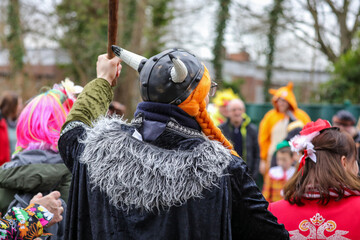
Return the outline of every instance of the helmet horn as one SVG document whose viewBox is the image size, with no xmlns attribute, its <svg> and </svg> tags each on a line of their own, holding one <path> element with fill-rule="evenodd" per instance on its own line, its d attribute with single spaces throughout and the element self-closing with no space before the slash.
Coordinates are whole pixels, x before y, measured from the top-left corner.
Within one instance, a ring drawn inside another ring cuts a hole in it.
<svg viewBox="0 0 360 240">
<path fill-rule="evenodd" d="M 140 65 L 143 60 L 147 60 L 148 59 L 144 57 L 131 52 L 119 47 L 115 45 L 112 45 L 112 50 L 115 54 L 117 56 L 123 61 L 131 67 L 137 71 L 140 72 L 141 68 L 139 68 Z"/>
<path fill-rule="evenodd" d="M 169 52 L 169 56 L 174 65 L 171 69 L 171 71 L 170 73 L 172 81 L 176 83 L 182 83 L 186 79 L 188 72 L 188 71 L 185 65 L 181 60 L 170 53 Z"/>
</svg>

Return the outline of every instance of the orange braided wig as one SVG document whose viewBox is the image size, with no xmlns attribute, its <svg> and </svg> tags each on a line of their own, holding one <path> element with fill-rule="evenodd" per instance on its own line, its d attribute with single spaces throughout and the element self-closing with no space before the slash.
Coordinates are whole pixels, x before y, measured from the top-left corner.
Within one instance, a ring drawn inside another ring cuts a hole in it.
<svg viewBox="0 0 360 240">
<path fill-rule="evenodd" d="M 218 141 L 223 144 L 223 146 L 231 150 L 231 154 L 238 156 L 238 154 L 234 151 L 231 143 L 227 140 L 218 127 L 216 127 L 206 109 L 206 104 L 205 99 L 210 89 L 211 83 L 210 75 L 206 67 L 204 65 L 204 73 L 198 85 L 186 100 L 181 103 L 178 107 L 179 107 L 191 116 L 195 117 L 196 120 L 204 133 L 209 139 Z"/>
</svg>

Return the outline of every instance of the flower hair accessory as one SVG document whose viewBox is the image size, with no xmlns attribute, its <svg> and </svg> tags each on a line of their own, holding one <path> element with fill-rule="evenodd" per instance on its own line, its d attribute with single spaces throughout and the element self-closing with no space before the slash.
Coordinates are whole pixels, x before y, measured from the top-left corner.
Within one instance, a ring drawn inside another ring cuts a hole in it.
<svg viewBox="0 0 360 240">
<path fill-rule="evenodd" d="M 311 142 L 315 137 L 319 135 L 322 130 L 329 128 L 331 128 L 331 125 L 327 120 L 319 119 L 315 122 L 311 122 L 305 125 L 301 131 L 299 136 L 298 134 L 289 141 L 291 148 L 291 150 L 298 153 L 302 150 L 304 150 L 304 154 L 301 157 L 299 161 L 300 163 L 298 168 L 298 172 L 305 164 L 305 162 L 306 158 L 310 158 L 315 164 L 317 160 L 315 153 L 314 146 Z"/>
<path fill-rule="evenodd" d="M 53 88 L 62 91 L 66 96 L 74 101 L 76 100 L 76 95 L 82 92 L 83 88 L 83 87 L 74 84 L 69 78 L 65 78 L 65 80 L 60 82 L 62 83 L 60 84 L 55 84 Z"/>
<path fill-rule="evenodd" d="M 62 103 L 70 109 L 75 101 L 76 101 L 76 95 L 82 92 L 83 88 L 83 87 L 74 84 L 69 78 L 64 78 L 66 79 L 59 84 L 54 84 L 53 89 L 56 89 L 60 91 L 66 96 L 66 100 L 63 102 Z"/>
</svg>

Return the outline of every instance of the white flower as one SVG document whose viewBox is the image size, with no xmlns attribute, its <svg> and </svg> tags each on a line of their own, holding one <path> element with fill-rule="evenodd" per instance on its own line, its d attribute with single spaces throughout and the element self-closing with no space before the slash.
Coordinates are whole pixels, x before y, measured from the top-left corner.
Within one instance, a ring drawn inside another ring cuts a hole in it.
<svg viewBox="0 0 360 240">
<path fill-rule="evenodd" d="M 69 78 L 65 78 L 65 80 L 63 81 L 61 81 L 61 83 L 64 88 L 66 92 L 69 96 L 71 98 L 75 98 L 75 95 L 81 93 L 83 89 L 84 88 L 78 85 L 75 85 Z"/>
<path fill-rule="evenodd" d="M 320 132 L 313 132 L 313 133 L 306 135 L 297 135 L 290 140 L 289 143 L 291 147 L 291 151 L 299 153 L 300 151 L 305 149 L 307 150 L 307 154 L 306 157 L 308 157 L 313 161 L 316 163 L 316 157 L 315 153 L 314 146 L 311 142 L 313 139 L 314 138 L 320 134 Z M 300 162 L 304 155 L 299 159 Z"/>
<path fill-rule="evenodd" d="M 306 135 L 297 135 L 290 140 L 289 143 L 293 152 L 295 152 L 299 153 L 299 151 L 300 151 L 306 148 L 306 149 L 313 148 L 313 146 L 311 142 L 312 141 L 314 137 L 318 136 L 321 133 L 319 132 L 313 132 L 313 133 Z"/>
</svg>

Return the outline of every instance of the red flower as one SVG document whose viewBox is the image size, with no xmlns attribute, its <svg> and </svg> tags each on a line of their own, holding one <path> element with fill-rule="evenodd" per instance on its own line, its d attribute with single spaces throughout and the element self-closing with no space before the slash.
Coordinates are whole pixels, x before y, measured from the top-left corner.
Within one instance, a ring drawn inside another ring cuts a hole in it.
<svg viewBox="0 0 360 240">
<path fill-rule="evenodd" d="M 310 122 L 306 124 L 303 128 L 300 133 L 300 135 L 307 135 L 316 132 L 318 132 L 324 129 L 330 128 L 332 127 L 330 123 L 327 120 L 319 119 L 315 122 Z"/>
</svg>

